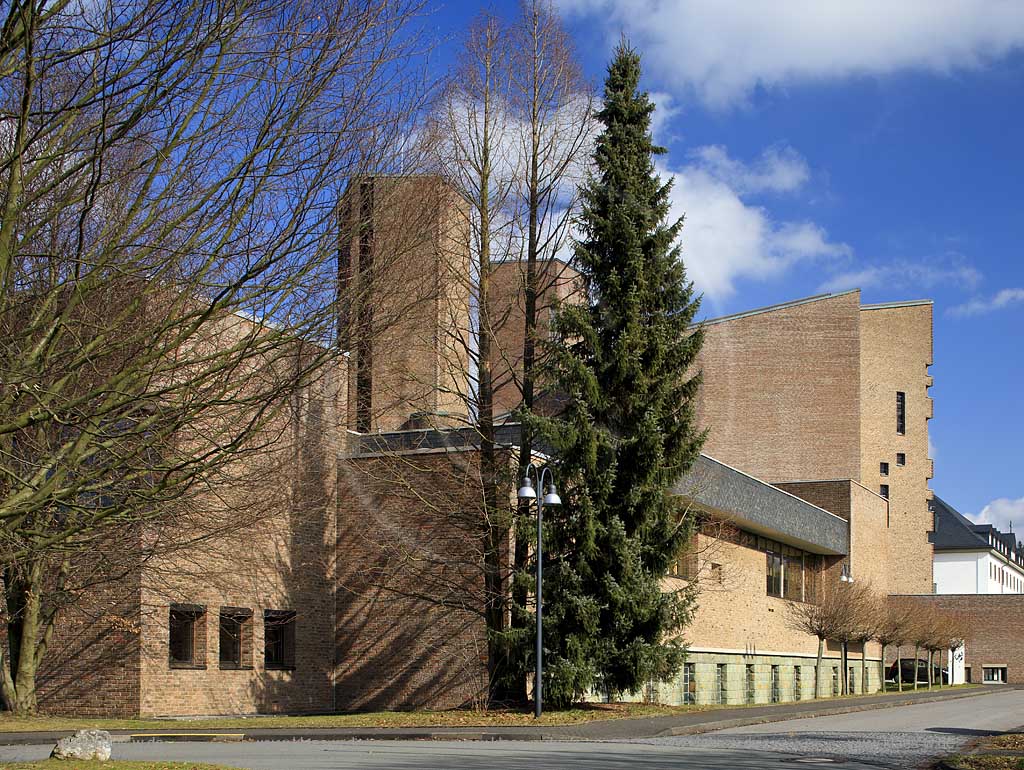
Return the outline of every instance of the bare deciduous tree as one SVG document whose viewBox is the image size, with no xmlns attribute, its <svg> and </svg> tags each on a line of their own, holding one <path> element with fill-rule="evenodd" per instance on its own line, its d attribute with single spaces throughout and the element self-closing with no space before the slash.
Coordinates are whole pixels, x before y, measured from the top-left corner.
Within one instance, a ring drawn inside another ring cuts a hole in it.
<svg viewBox="0 0 1024 770">
<path fill-rule="evenodd" d="M 829 640 L 846 641 L 854 636 L 859 620 L 866 615 L 864 608 L 871 598 L 870 588 L 861 583 L 834 582 L 830 580 L 823 580 L 814 601 L 803 603 L 794 602 L 790 604 L 787 620 L 790 627 L 796 631 L 814 636 L 819 640 L 815 668 L 815 697 L 821 697 L 820 686 L 820 676 L 825 642 Z"/>
<path fill-rule="evenodd" d="M 166 526 L 166 517 L 180 517 L 221 493 L 217 484 L 239 477 L 247 459 L 274 444 L 280 417 L 295 394 L 312 385 L 334 358 L 334 215 L 341 180 L 375 168 L 404 129 L 417 82 L 407 63 L 417 44 L 406 23 L 418 11 L 417 0 L 378 2 L 159 0 L 87 2 L 24 0 L 8 4 L 0 46 L 0 449 L 0 551 L 8 642 L 0 657 L 3 697 L 15 713 L 32 713 L 37 703 L 35 679 L 61 607 L 90 588 L 116 542 L 140 559 L 167 546 L 160 534 L 188 530 Z"/>
</svg>

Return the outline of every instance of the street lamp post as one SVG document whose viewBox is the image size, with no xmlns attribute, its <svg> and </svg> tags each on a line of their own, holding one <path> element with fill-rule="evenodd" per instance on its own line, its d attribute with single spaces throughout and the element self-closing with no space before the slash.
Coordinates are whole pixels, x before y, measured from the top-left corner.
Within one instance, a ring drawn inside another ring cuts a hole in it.
<svg viewBox="0 0 1024 770">
<path fill-rule="evenodd" d="M 552 471 L 546 466 L 538 470 L 531 462 L 527 467 L 525 476 L 517 494 L 518 499 L 524 501 L 535 500 L 537 505 L 536 582 L 536 657 L 534 695 L 535 703 L 535 718 L 542 716 L 542 684 L 543 662 L 542 637 L 543 622 L 542 617 L 542 590 L 543 582 L 542 559 L 542 530 L 544 505 L 561 505 L 561 500 L 556 490 Z M 538 489 L 543 491 L 542 497 L 536 493 Z M 546 491 L 544 485 L 545 479 L 549 482 Z M 534 487 L 534 476 L 538 482 Z"/>
</svg>

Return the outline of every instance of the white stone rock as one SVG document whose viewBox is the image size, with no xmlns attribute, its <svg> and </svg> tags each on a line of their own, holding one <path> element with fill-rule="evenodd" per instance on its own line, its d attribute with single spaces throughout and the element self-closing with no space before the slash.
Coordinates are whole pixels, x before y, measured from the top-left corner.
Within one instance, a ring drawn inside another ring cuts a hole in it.
<svg viewBox="0 0 1024 770">
<path fill-rule="evenodd" d="M 95 760 L 104 761 L 109 760 L 111 753 L 111 741 L 109 732 L 101 730 L 79 730 L 72 736 L 60 739 L 51 753 L 52 758 L 63 760 Z"/>
</svg>

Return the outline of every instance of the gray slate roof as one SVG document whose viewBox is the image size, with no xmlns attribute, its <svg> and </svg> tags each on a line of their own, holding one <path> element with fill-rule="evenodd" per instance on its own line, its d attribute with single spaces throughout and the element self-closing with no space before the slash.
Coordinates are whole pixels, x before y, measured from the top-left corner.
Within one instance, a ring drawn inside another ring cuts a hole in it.
<svg viewBox="0 0 1024 770">
<path fill-rule="evenodd" d="M 849 524 L 844 519 L 702 453 L 691 469 L 675 486 L 676 493 L 700 507 L 721 515 L 738 528 L 818 554 L 847 555 L 849 546 Z M 426 429 L 362 435 L 350 434 L 350 450 L 355 457 L 388 453 L 471 450 L 479 447 L 479 434 L 472 428 Z M 518 446 L 519 424 L 506 423 L 496 427 L 497 444 L 508 447 Z"/>
<path fill-rule="evenodd" d="M 1004 533 L 989 524 L 978 524 L 965 517 L 948 503 L 936 495 L 930 506 L 935 516 L 935 530 L 930 536 L 936 551 L 953 550 L 994 550 L 990 540 L 991 535 L 1003 544 L 1010 557 L 1018 563 L 1024 563 L 1024 551 L 1014 533 Z"/>
</svg>

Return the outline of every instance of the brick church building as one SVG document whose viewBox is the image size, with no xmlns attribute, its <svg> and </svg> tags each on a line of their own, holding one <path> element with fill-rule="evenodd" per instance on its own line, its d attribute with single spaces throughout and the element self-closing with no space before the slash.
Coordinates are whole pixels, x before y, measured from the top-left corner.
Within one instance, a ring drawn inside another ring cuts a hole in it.
<svg viewBox="0 0 1024 770">
<path fill-rule="evenodd" d="M 40 680 L 42 710 L 87 715 L 177 715 L 454 707 L 477 701 L 486 690 L 486 655 L 478 531 L 481 511 L 476 434 L 466 419 L 473 392 L 472 331 L 474 301 L 467 214 L 449 189 L 432 177 L 371 178 L 352 185 L 341 209 L 339 250 L 340 342 L 337 365 L 294 403 L 283 427 L 295 441 L 271 463 L 276 470 L 272 501 L 254 489 L 245 505 L 267 507 L 253 531 L 235 532 L 143 564 L 125 581 L 62 617 Z M 788 627 L 787 604 L 809 600 L 821 581 L 853 578 L 884 594 L 929 594 L 933 592 L 928 421 L 931 417 L 932 305 L 928 300 L 864 306 L 857 291 L 811 297 L 704 322 L 699 421 L 711 430 L 702 457 L 675 489 L 694 509 L 729 523 L 729 536 L 703 533 L 665 582 L 699 579 L 698 613 L 682 633 L 691 650 L 677 681 L 652 683 L 648 695 L 664 702 L 765 702 L 813 697 L 816 639 Z M 496 343 L 491 360 L 499 412 L 515 408 L 523 332 L 521 263 L 504 263 L 495 269 L 488 288 Z M 868 665 L 868 691 L 878 689 L 878 647 L 871 643 L 843 669 L 839 646 L 829 643 L 826 652 L 827 691 L 837 691 L 840 676 L 861 690 L 860 665 Z M 572 267 L 555 260 L 541 264 L 541 332 L 553 301 L 573 301 L 581 289 Z M 498 428 L 499 448 L 512 470 L 520 431 L 509 417 Z"/>
</svg>

